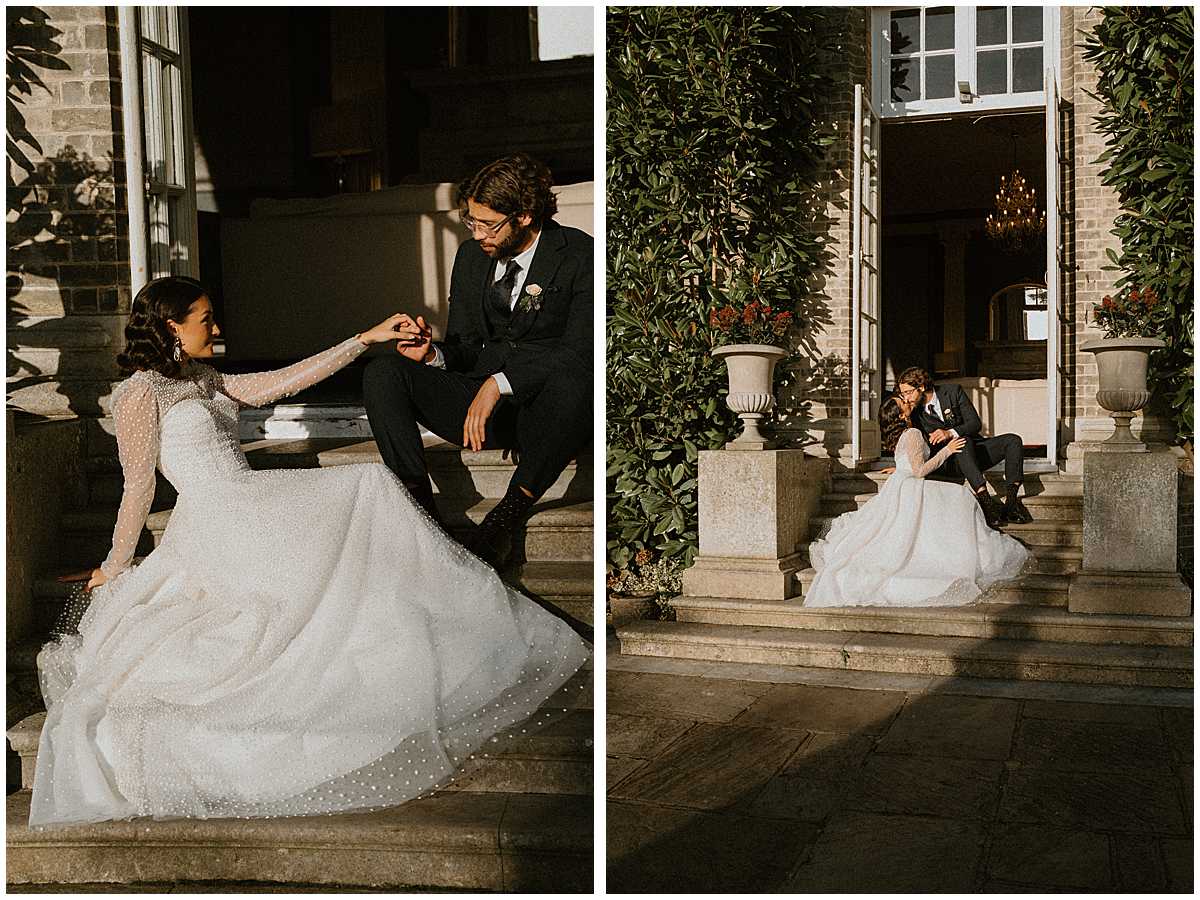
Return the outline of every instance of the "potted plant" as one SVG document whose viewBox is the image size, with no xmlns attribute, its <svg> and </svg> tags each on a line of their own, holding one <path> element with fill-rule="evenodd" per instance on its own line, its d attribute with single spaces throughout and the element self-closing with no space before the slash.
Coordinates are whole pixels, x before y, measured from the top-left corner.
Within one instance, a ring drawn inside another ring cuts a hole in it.
<svg viewBox="0 0 1200 900">
<path fill-rule="evenodd" d="M 1116 297 L 1106 295 L 1100 304 L 1093 307 L 1093 320 L 1106 333 L 1104 338 L 1084 342 L 1079 348 L 1096 354 L 1099 379 L 1099 389 L 1096 396 L 1098 404 L 1112 414 L 1116 427 L 1113 435 L 1103 443 L 1115 449 L 1144 449 L 1144 445 L 1135 438 L 1130 429 L 1130 423 L 1135 412 L 1145 406 L 1150 397 L 1147 381 L 1149 353 L 1166 345 L 1162 340 L 1144 336 L 1158 298 L 1153 288 L 1124 288 Z"/>
<path fill-rule="evenodd" d="M 778 312 L 757 300 L 752 300 L 739 311 L 730 305 L 711 311 L 709 323 L 718 332 L 723 344 L 712 351 L 713 356 L 726 361 L 729 379 L 727 404 L 743 421 L 743 432 L 727 445 L 725 449 L 765 449 L 772 446 L 760 429 L 761 424 L 774 405 L 773 378 L 776 363 L 787 355 L 787 351 L 769 341 L 783 337 L 793 322 L 793 313 L 786 311 Z"/>
</svg>

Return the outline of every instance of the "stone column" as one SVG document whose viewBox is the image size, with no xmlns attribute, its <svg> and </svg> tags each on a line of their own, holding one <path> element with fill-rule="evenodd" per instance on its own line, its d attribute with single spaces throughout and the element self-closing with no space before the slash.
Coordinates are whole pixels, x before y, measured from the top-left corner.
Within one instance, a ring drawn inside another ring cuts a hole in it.
<svg viewBox="0 0 1200 900">
<path fill-rule="evenodd" d="M 683 593 L 689 596 L 726 597 L 746 599 L 785 600 L 799 592 L 795 573 L 805 565 L 804 555 L 798 551 L 798 544 L 807 538 L 809 518 L 816 513 L 828 471 L 828 461 L 811 457 L 799 450 L 727 451 L 701 451 L 699 461 L 699 552 L 692 567 L 683 573 Z"/>
<path fill-rule="evenodd" d="M 956 360 L 955 368 L 960 375 L 965 363 L 966 328 L 965 261 L 966 244 L 969 233 L 968 226 L 964 223 L 951 222 L 938 224 L 938 235 L 944 249 L 944 280 L 943 291 L 944 323 L 943 354 L 950 355 Z"/>
<path fill-rule="evenodd" d="M 1069 588 L 1068 603 L 1071 612 L 1147 615 L 1187 616 L 1191 609 L 1190 593 L 1177 572 L 1178 461 L 1170 451 L 1144 453 L 1088 452 L 1083 462 L 1083 561 Z"/>
</svg>

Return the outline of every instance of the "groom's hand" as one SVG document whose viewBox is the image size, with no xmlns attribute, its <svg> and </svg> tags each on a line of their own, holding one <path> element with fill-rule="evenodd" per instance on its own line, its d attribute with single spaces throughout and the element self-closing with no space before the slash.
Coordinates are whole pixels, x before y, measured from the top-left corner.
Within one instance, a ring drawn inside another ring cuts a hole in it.
<svg viewBox="0 0 1200 900">
<path fill-rule="evenodd" d="M 463 428 L 463 445 L 474 451 L 482 449 L 485 439 L 485 431 L 486 423 L 493 411 L 501 395 L 496 380 L 490 377 L 484 381 L 468 409 Z"/>
<path fill-rule="evenodd" d="M 397 342 L 396 349 L 401 355 L 417 362 L 426 362 L 431 354 L 432 330 L 420 314 L 415 320 L 407 314 L 402 314 L 396 329 L 399 338 Z"/>
<path fill-rule="evenodd" d="M 931 444 L 941 444 L 951 439 L 953 435 L 949 430 L 943 429 L 939 429 L 930 433 L 929 438 Z"/>
</svg>

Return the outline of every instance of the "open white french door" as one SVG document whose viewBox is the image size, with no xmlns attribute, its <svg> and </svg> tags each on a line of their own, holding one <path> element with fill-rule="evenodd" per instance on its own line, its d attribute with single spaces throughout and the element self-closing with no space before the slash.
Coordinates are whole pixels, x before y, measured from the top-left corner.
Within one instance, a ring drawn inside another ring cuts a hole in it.
<svg viewBox="0 0 1200 900">
<path fill-rule="evenodd" d="M 148 272 L 150 279 L 171 274 L 199 276 L 197 225 L 187 8 L 177 6 L 137 7 L 138 48 L 140 59 L 146 214 L 148 237 Z"/>
<path fill-rule="evenodd" d="M 1057 467 L 1061 404 L 1061 386 L 1064 373 L 1062 361 L 1063 334 L 1066 324 L 1061 295 L 1062 275 L 1064 266 L 1060 211 L 1062 207 L 1062 153 L 1060 101 L 1056 74 L 1052 66 L 1045 69 L 1046 205 L 1047 363 L 1047 461 Z"/>
<path fill-rule="evenodd" d="M 880 118 L 861 85 L 855 85 L 853 220 L 852 268 L 852 336 L 850 370 L 851 402 L 850 406 L 852 459 L 854 464 L 878 458 L 880 450 L 876 423 L 881 394 L 881 349 L 879 329 L 881 299 L 880 278 L 880 227 L 881 205 L 880 163 L 882 132 Z"/>
</svg>

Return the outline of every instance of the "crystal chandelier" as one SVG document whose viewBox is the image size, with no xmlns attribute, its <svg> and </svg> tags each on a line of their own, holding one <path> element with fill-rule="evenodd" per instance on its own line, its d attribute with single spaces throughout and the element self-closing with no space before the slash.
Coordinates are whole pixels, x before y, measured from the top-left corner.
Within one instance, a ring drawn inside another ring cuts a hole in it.
<svg viewBox="0 0 1200 900">
<path fill-rule="evenodd" d="M 986 232 L 988 237 L 1008 252 L 1018 252 L 1043 235 L 1045 227 L 1045 213 L 1039 212 L 1036 200 L 1036 189 L 1028 185 L 1020 170 L 1015 168 L 1010 176 L 1002 176 L 1000 190 L 995 196 L 995 212 L 986 218 Z"/>
</svg>

